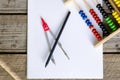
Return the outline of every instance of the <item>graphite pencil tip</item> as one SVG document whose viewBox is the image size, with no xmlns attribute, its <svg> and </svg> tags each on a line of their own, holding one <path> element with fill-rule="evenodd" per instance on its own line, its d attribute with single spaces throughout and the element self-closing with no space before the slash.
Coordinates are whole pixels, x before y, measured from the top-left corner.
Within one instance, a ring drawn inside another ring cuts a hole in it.
<svg viewBox="0 0 120 80">
<path fill-rule="evenodd" d="M 46 63 L 45 65 L 45 69 L 47 67 L 48 63 Z"/>
</svg>

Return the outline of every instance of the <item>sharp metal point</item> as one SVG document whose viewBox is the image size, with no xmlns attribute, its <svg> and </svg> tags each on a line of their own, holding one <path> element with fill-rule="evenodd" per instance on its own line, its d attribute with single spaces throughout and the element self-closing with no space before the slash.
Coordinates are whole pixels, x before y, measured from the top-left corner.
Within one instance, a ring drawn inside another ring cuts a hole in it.
<svg viewBox="0 0 120 80">
<path fill-rule="evenodd" d="M 42 19 L 41 15 L 40 18 Z"/>
</svg>

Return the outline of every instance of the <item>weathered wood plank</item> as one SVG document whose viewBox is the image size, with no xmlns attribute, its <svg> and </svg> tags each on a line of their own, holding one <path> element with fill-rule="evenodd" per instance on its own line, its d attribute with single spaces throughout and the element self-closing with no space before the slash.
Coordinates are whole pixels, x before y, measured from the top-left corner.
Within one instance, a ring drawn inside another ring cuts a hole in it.
<svg viewBox="0 0 120 80">
<path fill-rule="evenodd" d="M 9 67 L 11 71 L 15 73 L 16 75 L 20 77 L 21 80 L 26 80 L 26 55 L 16 54 L 12 55 L 10 54 L 6 55 L 8 54 L 0 54 L 0 60 L 1 60 L 5 63 L 7 67 Z M 4 70 L 6 69 L 3 69 L 0 65 L 0 80 L 15 80 Z"/>
<path fill-rule="evenodd" d="M 0 52 L 26 52 L 26 51 L 27 46 L 26 48 L 27 41 L 26 43 L 27 37 L 26 39 L 27 27 L 27 16 L 25 15 L 1 15 L 0 18 Z M 120 41 L 119 43 L 120 37 L 120 33 L 108 41 L 104 44 L 104 52 L 120 52 Z"/>
<path fill-rule="evenodd" d="M 26 39 L 27 31 L 27 16 L 25 15 L 18 15 L 20 16 L 16 15 L 0 15 L 0 52 L 26 52 L 26 45 L 27 41 L 26 43 L 27 37 Z"/>
<path fill-rule="evenodd" d="M 0 0 L 0 13 L 27 13 L 27 0 Z"/>
<path fill-rule="evenodd" d="M 0 52 L 26 52 L 26 43 L 27 37 L 26 39 L 27 27 L 27 16 L 25 15 L 0 15 Z M 27 7 L 26 6 L 27 0 L 0 0 L 0 13 L 19 13 L 17 14 L 22 13 L 27 13 L 26 11 Z M 120 38 L 120 34 L 118 34 L 118 35 L 108 41 L 104 44 L 104 52 L 120 52 L 119 48 L 120 43 L 119 42 Z M 107 9 L 104 4 L 104 7 L 108 13 L 110 13 L 108 9 Z M 13 5 L 14 3 L 14 7 Z"/>
<path fill-rule="evenodd" d="M 113 38 L 111 39 L 104 44 L 104 52 L 120 52 L 120 38 Z"/>
<path fill-rule="evenodd" d="M 27 13 L 27 1 L 29 0 L 0 0 L 0 13 Z M 109 13 L 110 13 L 110 12 L 106 6 L 107 5 L 103 4 L 105 10 Z"/>
<path fill-rule="evenodd" d="M 16 54 L 13 55 L 9 54 L 6 55 L 4 54 L 1 55 L 0 53 L 0 59 L 6 63 L 7 65 L 8 66 L 9 66 L 12 71 L 16 73 L 16 75 L 18 75 L 22 80 L 26 80 L 26 55 Z M 104 54 L 104 80 L 120 80 L 120 55 L 118 54 Z M 0 67 L 0 80 L 15 80 L 13 79 L 12 79 L 10 75 L 4 71 L 5 70 Z M 70 79 L 73 80 L 79 80 L 77 79 Z M 37 79 L 40 80 L 44 80 L 42 79 Z M 93 80 L 98 80 L 99 79 L 95 79 Z M 33 80 L 35 79 L 30 79 Z M 46 79 L 49 80 L 51 79 Z M 54 79 L 57 80 L 59 79 Z M 79 79 L 82 80 L 84 79 Z M 69 80 L 68 78 L 67 80 Z M 90 79 L 92 80 L 94 79 Z"/>
</svg>

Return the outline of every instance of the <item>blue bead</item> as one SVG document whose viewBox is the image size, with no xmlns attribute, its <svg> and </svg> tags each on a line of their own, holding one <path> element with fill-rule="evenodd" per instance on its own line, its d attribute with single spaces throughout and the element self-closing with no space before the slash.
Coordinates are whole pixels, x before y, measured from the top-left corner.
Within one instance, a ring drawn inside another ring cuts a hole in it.
<svg viewBox="0 0 120 80">
<path fill-rule="evenodd" d="M 80 9 L 79 14 L 82 14 L 83 12 L 83 10 L 81 10 Z"/>
<path fill-rule="evenodd" d="M 86 19 L 87 17 L 85 14 L 85 13 L 80 12 L 80 14 L 84 21 Z"/>
<path fill-rule="evenodd" d="M 85 14 L 83 18 L 85 21 L 87 18 L 87 16 Z"/>
<path fill-rule="evenodd" d="M 88 26 L 91 26 L 92 24 L 88 18 L 86 21 L 85 21 Z"/>
</svg>

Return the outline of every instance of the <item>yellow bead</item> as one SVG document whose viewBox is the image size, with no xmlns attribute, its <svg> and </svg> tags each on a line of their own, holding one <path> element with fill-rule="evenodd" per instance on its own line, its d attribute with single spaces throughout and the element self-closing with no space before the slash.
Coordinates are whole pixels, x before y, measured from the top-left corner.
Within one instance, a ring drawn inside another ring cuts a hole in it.
<svg viewBox="0 0 120 80">
<path fill-rule="evenodd" d="M 117 15 L 113 16 L 117 19 L 119 16 L 120 15 Z"/>
<path fill-rule="evenodd" d="M 113 16 L 120 25 L 120 14 L 115 11 L 112 13 Z"/>
<path fill-rule="evenodd" d="M 114 0 L 115 4 L 119 7 L 120 7 L 120 0 Z"/>
<path fill-rule="evenodd" d="M 112 15 L 114 16 L 118 13 L 115 12 L 113 12 Z"/>
<path fill-rule="evenodd" d="M 120 21 L 120 17 L 115 20 Z"/>
</svg>

